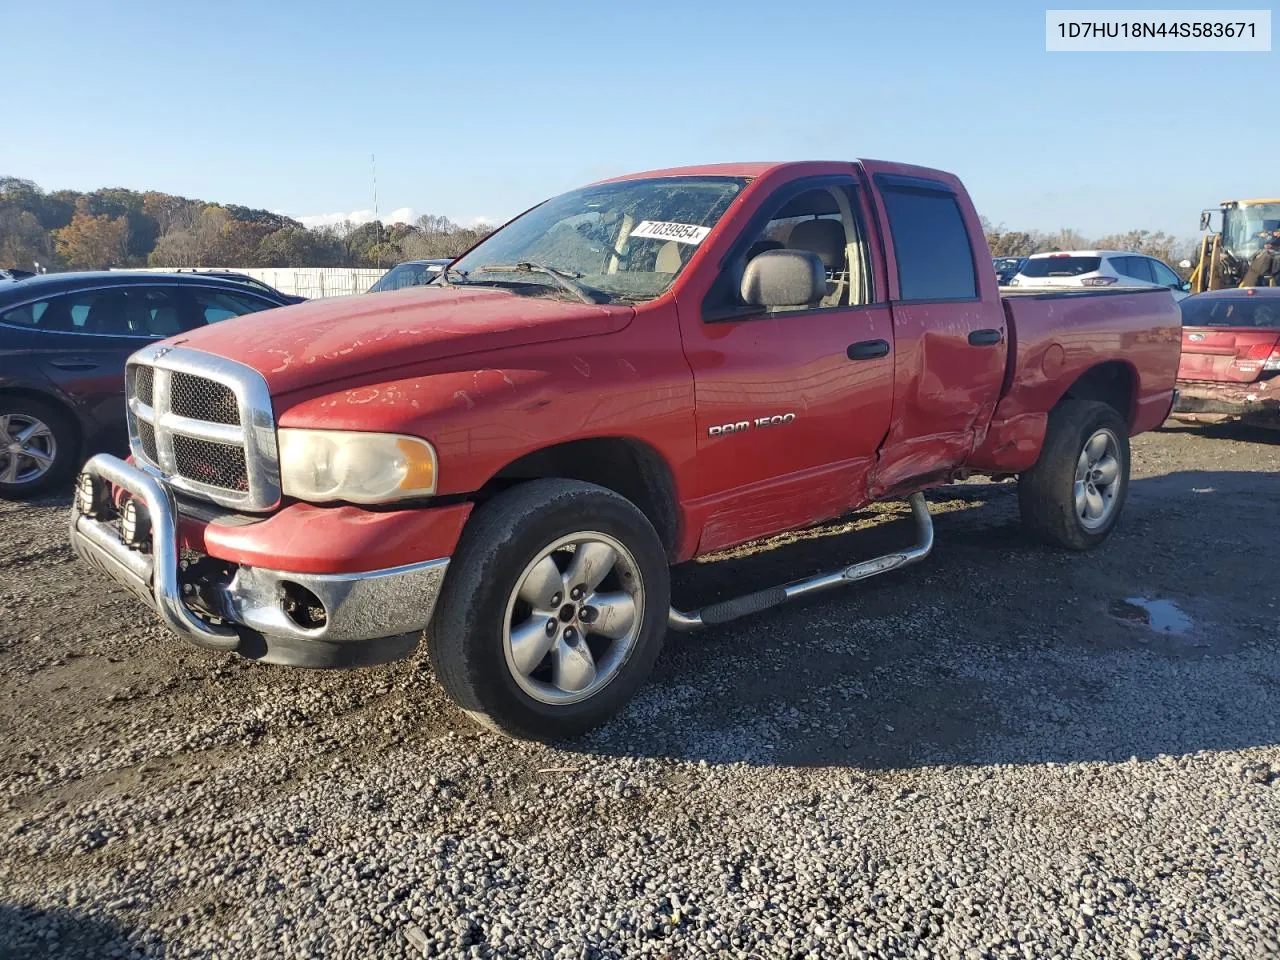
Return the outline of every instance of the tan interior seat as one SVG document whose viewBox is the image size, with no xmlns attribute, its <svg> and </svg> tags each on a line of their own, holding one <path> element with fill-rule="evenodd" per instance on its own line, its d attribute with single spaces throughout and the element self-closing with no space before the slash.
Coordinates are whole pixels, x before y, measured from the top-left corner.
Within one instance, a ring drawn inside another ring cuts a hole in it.
<svg viewBox="0 0 1280 960">
<path fill-rule="evenodd" d="M 828 278 L 828 294 L 822 301 L 823 306 L 837 305 L 842 302 L 848 283 L 848 273 L 846 265 L 846 243 L 844 226 L 839 220 L 829 219 L 802 220 L 793 227 L 787 242 L 788 249 L 809 251 L 817 255 L 822 262 Z"/>
<path fill-rule="evenodd" d="M 655 262 L 654 271 L 660 273 L 677 273 L 680 269 L 682 262 L 679 243 L 675 241 L 667 241 L 659 250 Z"/>
</svg>

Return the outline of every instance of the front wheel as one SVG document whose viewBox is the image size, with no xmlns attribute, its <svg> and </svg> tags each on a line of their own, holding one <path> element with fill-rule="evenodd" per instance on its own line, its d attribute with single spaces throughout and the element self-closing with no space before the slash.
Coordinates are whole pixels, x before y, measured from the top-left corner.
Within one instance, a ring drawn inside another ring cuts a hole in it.
<svg viewBox="0 0 1280 960">
<path fill-rule="evenodd" d="M 574 737 L 612 717 L 636 692 L 650 672 L 664 639 L 669 602 L 669 576 L 665 553 L 656 531 L 634 504 L 604 488 L 574 481 L 536 480 L 507 491 L 480 508 L 468 524 L 447 576 L 439 605 L 428 632 L 428 648 L 437 676 L 451 697 L 481 723 L 516 737 L 545 740 Z"/>
<path fill-rule="evenodd" d="M 1066 400 L 1050 413 L 1043 449 L 1035 466 L 1018 477 L 1019 506 L 1024 525 L 1046 542 L 1076 550 L 1092 549 L 1106 539 L 1117 521 L 1126 499 L 1130 472 L 1129 438 L 1125 421 L 1114 408 L 1101 402 Z"/>
</svg>

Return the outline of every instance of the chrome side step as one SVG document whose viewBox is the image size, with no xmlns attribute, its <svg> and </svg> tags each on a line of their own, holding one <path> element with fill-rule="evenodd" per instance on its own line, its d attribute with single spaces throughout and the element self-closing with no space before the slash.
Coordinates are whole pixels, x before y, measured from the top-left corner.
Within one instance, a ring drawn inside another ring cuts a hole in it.
<svg viewBox="0 0 1280 960">
<path fill-rule="evenodd" d="M 695 631 L 707 626 L 718 625 L 749 614 L 758 613 L 791 600 L 852 583 L 895 570 L 922 560 L 930 553 L 933 545 L 933 527 L 927 504 L 921 492 L 908 497 L 917 533 L 917 545 L 907 550 L 888 554 L 835 571 L 713 604 L 687 614 L 671 607 L 668 614 L 668 628 L 683 632 Z"/>
</svg>

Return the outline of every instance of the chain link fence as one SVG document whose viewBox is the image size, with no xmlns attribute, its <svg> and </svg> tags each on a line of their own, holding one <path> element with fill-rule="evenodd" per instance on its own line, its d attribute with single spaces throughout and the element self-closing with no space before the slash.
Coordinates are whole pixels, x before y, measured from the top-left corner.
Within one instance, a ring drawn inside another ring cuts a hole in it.
<svg viewBox="0 0 1280 960">
<path fill-rule="evenodd" d="M 381 269 L 361 268 L 245 268 L 231 267 L 165 268 L 146 268 L 154 272 L 181 272 L 236 273 L 243 274 L 267 284 L 281 292 L 313 299 L 365 293 L 386 271 Z"/>
</svg>

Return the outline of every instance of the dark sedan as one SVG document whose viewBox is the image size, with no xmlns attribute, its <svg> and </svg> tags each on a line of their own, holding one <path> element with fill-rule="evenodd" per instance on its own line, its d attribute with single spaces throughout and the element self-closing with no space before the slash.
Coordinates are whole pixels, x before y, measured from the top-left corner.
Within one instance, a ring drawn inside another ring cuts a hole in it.
<svg viewBox="0 0 1280 960">
<path fill-rule="evenodd" d="M 124 368 L 127 357 L 148 343 L 226 318 L 287 305 L 293 299 L 237 281 L 205 275 L 115 272 L 45 274 L 0 285 L 0 498 L 20 499 L 44 492 L 66 480 L 80 464 L 86 451 L 123 445 L 125 437 Z"/>
<path fill-rule="evenodd" d="M 447 259 L 429 259 L 403 262 L 392 268 L 385 274 L 369 289 L 369 293 L 382 292 L 424 285 L 431 282 L 453 260 Z"/>
</svg>

